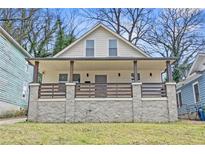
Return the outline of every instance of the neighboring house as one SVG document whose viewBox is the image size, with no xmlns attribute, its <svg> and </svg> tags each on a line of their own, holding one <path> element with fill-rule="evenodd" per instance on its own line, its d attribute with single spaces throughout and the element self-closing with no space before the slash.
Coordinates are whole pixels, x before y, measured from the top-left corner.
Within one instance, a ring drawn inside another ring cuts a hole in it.
<svg viewBox="0 0 205 154">
<path fill-rule="evenodd" d="M 0 116 L 13 112 L 20 109 L 21 108 L 26 108 L 28 104 L 28 91 L 29 83 L 32 82 L 33 66 L 29 65 L 25 58 L 31 58 L 31 55 L 20 46 L 4 29 L 0 27 Z"/>
<path fill-rule="evenodd" d="M 30 84 L 30 98 L 28 119 L 32 121 L 49 122 L 146 122 L 160 122 L 177 121 L 177 116 L 176 93 L 175 85 L 172 81 L 171 64 L 176 60 L 172 58 L 157 58 L 151 57 L 119 35 L 102 24 L 98 24 L 93 28 L 69 46 L 54 56 L 49 58 L 29 58 L 28 61 L 34 65 L 34 83 Z M 167 69 L 167 78 L 168 82 L 164 83 L 162 79 L 162 75 Z M 41 83 L 38 83 L 38 75 L 39 71 L 43 77 Z"/>
<path fill-rule="evenodd" d="M 205 53 L 202 53 L 198 54 L 192 66 L 186 79 L 183 81 L 177 84 L 177 95 L 178 109 L 179 115 L 184 117 L 185 118 L 196 118 L 197 113 L 197 108 L 199 107 L 203 107 L 205 104 Z"/>
</svg>

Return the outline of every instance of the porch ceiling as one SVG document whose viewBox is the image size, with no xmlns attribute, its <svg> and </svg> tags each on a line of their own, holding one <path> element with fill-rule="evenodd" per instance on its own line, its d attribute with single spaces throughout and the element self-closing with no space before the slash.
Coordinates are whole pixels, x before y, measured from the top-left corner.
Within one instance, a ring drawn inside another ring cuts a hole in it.
<svg viewBox="0 0 205 154">
<path fill-rule="evenodd" d="M 99 60 L 93 61 L 95 60 L 87 61 L 89 60 L 83 61 L 84 60 L 76 61 L 78 60 L 74 61 L 74 71 L 89 70 L 133 70 L 133 60 L 125 60 L 117 61 L 111 60 L 109 61 L 105 60 L 97 61 Z M 69 70 L 70 68 L 70 61 L 66 60 L 58 60 L 60 61 L 54 60 L 56 61 L 48 60 L 40 60 L 39 63 L 39 71 L 41 72 L 47 70 L 55 70 L 62 71 Z M 141 70 L 159 70 L 164 71 L 166 67 L 166 60 L 138 60 L 138 69 Z"/>
</svg>

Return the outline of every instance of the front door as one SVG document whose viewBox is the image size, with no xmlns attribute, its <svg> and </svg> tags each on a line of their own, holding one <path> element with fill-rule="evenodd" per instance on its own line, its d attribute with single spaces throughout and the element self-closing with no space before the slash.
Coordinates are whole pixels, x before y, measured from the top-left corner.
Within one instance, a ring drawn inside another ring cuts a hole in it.
<svg viewBox="0 0 205 154">
<path fill-rule="evenodd" d="M 95 91 L 95 97 L 106 97 L 107 95 L 107 75 L 95 75 L 95 84 L 96 82 Z"/>
</svg>

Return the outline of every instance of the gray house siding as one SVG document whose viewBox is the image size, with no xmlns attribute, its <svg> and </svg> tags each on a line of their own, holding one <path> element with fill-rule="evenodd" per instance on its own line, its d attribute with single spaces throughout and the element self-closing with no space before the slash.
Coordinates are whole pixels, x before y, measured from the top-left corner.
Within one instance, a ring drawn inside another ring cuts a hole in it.
<svg viewBox="0 0 205 154">
<path fill-rule="evenodd" d="M 198 104 L 205 104 L 205 72 L 203 72 L 202 76 L 201 76 L 198 78 L 194 80 L 183 86 L 182 87 L 177 89 L 177 92 L 181 90 L 182 102 L 182 107 L 178 109 L 179 114 L 183 114 L 187 112 L 186 107 L 191 105 L 194 106 L 195 104 L 193 89 L 193 83 L 197 82 L 197 80 L 199 84 L 200 102 L 199 100 Z M 194 110 L 195 109 L 191 108 L 191 111 L 194 112 Z"/>
<path fill-rule="evenodd" d="M 29 65 L 25 59 L 26 57 L 20 50 L 5 38 L 1 35 L 0 36 L 0 105 L 1 109 L 0 110 L 0 114 L 7 111 L 3 111 L 5 110 L 9 110 L 9 108 L 13 106 L 19 107 L 26 108 L 28 104 L 28 86 L 31 81 L 32 81 L 33 73 L 33 67 Z"/>
</svg>

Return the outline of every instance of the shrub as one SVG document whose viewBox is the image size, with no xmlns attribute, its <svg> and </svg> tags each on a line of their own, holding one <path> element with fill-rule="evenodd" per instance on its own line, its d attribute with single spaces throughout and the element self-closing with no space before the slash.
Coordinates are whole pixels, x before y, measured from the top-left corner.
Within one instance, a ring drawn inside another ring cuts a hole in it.
<svg viewBox="0 0 205 154">
<path fill-rule="evenodd" d="M 20 108 L 20 110 L 13 111 L 9 111 L 2 115 L 0 115 L 0 119 L 7 118 L 18 117 L 22 116 L 26 116 L 27 112 L 27 110 L 22 108 Z"/>
</svg>

